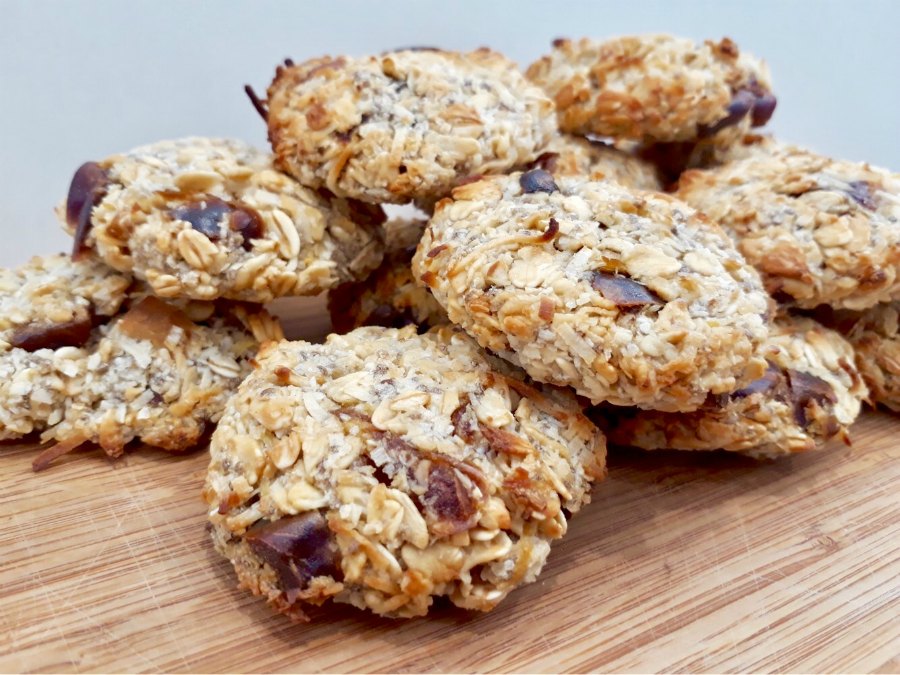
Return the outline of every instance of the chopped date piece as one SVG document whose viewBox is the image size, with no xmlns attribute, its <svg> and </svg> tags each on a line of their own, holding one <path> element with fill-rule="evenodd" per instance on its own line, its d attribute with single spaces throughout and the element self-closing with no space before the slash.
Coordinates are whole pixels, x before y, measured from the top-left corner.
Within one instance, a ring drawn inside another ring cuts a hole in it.
<svg viewBox="0 0 900 675">
<path fill-rule="evenodd" d="M 755 78 L 752 77 L 747 88 L 755 97 L 751 113 L 751 123 L 753 127 L 757 127 L 765 125 L 772 116 L 777 105 L 777 98 L 770 92 L 761 86 Z"/>
<path fill-rule="evenodd" d="M 726 109 L 727 115 L 722 119 L 709 126 L 704 126 L 698 129 L 698 136 L 703 137 L 708 137 L 713 135 L 721 130 L 739 123 L 753 108 L 756 98 L 751 91 L 745 89 L 737 91 L 732 100 Z"/>
<path fill-rule="evenodd" d="M 775 96 L 769 93 L 766 93 L 757 98 L 753 105 L 751 113 L 751 123 L 753 127 L 757 127 L 764 126 L 770 120 L 773 115 L 777 105 L 777 100 Z"/>
<path fill-rule="evenodd" d="M 618 307 L 624 309 L 631 309 L 653 304 L 663 304 L 663 300 L 644 285 L 627 277 L 601 272 L 594 272 L 591 281 L 591 286 Z"/>
<path fill-rule="evenodd" d="M 252 248 L 251 240 L 262 238 L 265 232 L 262 218 L 255 210 L 241 206 L 232 215 L 230 226 L 232 230 L 240 234 L 243 239 L 242 246 L 246 251 Z"/>
<path fill-rule="evenodd" d="M 764 375 L 746 386 L 731 393 L 729 398 L 734 399 L 744 398 L 753 394 L 767 392 L 776 387 L 783 378 L 783 372 L 779 367 L 769 362 L 769 367 Z"/>
<path fill-rule="evenodd" d="M 524 193 L 532 193 L 539 192 L 552 193 L 559 190 L 559 189 L 552 176 L 549 172 L 542 169 L 534 169 L 521 174 L 519 181 Z"/>
<path fill-rule="evenodd" d="M 539 237 L 539 240 L 547 242 L 553 240 L 559 232 L 559 225 L 558 221 L 554 218 L 550 218 L 548 224 L 547 230 Z"/>
<path fill-rule="evenodd" d="M 249 250 L 251 239 L 262 238 L 264 231 L 263 218 L 253 209 L 241 204 L 231 203 L 211 195 L 206 196 L 171 210 L 171 215 L 175 218 L 186 222 L 214 242 L 221 237 L 220 228 L 223 221 L 231 230 L 240 234 L 243 239 L 243 247 Z"/>
<path fill-rule="evenodd" d="M 805 428 L 809 423 L 807 416 L 807 409 L 813 401 L 823 407 L 825 403 L 833 404 L 837 402 L 837 397 L 832 387 L 824 380 L 814 375 L 790 369 L 787 372 L 790 384 L 792 397 L 794 405 L 794 417 L 797 423 Z"/>
<path fill-rule="evenodd" d="M 92 319 L 88 316 L 63 323 L 25 326 L 18 329 L 11 335 L 10 342 L 12 346 L 32 352 L 42 349 L 57 349 L 65 346 L 80 347 L 87 343 L 90 337 L 93 324 Z"/>
<path fill-rule="evenodd" d="M 476 513 L 476 504 L 460 480 L 452 466 L 433 460 L 428 476 L 427 489 L 422 498 L 424 510 L 432 531 L 439 536 L 448 536 L 469 529 L 472 525 L 471 519 Z"/>
<path fill-rule="evenodd" d="M 66 218 L 68 225 L 74 229 L 74 238 L 72 254 L 73 259 L 77 258 L 87 249 L 85 242 L 91 226 L 91 214 L 93 207 L 97 205 L 106 193 L 110 181 L 107 173 L 97 162 L 88 162 L 81 165 L 74 175 L 69 188 L 66 205 Z"/>
<path fill-rule="evenodd" d="M 195 229 L 214 241 L 220 239 L 220 223 L 231 214 L 232 210 L 228 203 L 216 197 L 207 196 L 201 200 L 173 209 L 171 213 L 174 218 L 187 222 Z"/>
<path fill-rule="evenodd" d="M 325 519 L 319 510 L 270 521 L 261 521 L 247 531 L 245 539 L 253 552 L 274 569 L 278 576 L 288 601 L 292 603 L 314 577 L 329 576 L 338 580 L 342 578 L 339 562 L 339 550 Z"/>
<path fill-rule="evenodd" d="M 454 429 L 454 433 L 466 443 L 472 443 L 476 438 L 473 425 L 470 418 L 466 413 L 469 408 L 469 403 L 467 399 L 466 401 L 456 408 L 451 415 L 451 420 Z"/>
</svg>

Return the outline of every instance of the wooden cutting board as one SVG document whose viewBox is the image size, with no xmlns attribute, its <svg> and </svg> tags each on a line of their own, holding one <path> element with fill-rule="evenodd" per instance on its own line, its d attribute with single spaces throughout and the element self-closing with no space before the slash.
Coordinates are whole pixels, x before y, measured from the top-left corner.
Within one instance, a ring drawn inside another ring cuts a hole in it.
<svg viewBox="0 0 900 675">
<path fill-rule="evenodd" d="M 900 672 L 900 418 L 868 412 L 853 429 L 853 448 L 835 442 L 820 451 L 766 463 L 723 453 L 666 453 L 610 452 L 610 477 L 595 489 L 593 503 L 573 520 L 566 539 L 557 544 L 539 581 L 514 593 L 491 614 L 473 614 L 442 606 L 428 619 L 386 621 L 344 606 L 320 612 L 312 624 L 296 625 L 272 613 L 262 601 L 236 589 L 231 566 L 214 552 L 205 531 L 205 507 L 199 496 L 207 461 L 204 451 L 178 458 L 147 449 L 111 463 L 98 452 L 75 453 L 44 473 L 32 474 L 33 446 L 0 447 L 0 671 L 535 671 L 720 671 Z M 328 328 L 317 302 L 283 304 L 291 334 L 319 338 Z"/>
</svg>

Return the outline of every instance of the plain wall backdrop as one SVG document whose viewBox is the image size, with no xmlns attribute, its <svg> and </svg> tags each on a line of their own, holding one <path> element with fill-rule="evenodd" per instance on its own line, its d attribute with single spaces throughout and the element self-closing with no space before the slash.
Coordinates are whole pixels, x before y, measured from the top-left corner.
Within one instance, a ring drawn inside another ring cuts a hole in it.
<svg viewBox="0 0 900 675">
<path fill-rule="evenodd" d="M 241 2 L 126 0 L 64 2 L 0 0 L 0 237 L 0 266 L 18 265 L 34 254 L 68 250 L 70 243 L 53 216 L 53 206 L 64 198 L 72 172 L 83 162 L 157 140 L 188 135 L 232 136 L 265 146 L 265 128 L 241 90 L 247 82 L 263 93 L 279 61 L 288 56 L 298 60 L 325 54 L 365 54 L 413 44 L 465 50 L 488 44 L 525 66 L 548 50 L 552 38 L 668 32 L 698 39 L 732 37 L 740 47 L 768 60 L 780 105 L 769 128 L 783 138 L 838 157 L 868 161 L 900 172 L 900 78 L 899 1 L 836 2 L 757 0 L 750 2 L 674 2 L 476 0 L 429 2 L 408 0 L 299 2 L 273 1 Z"/>
</svg>

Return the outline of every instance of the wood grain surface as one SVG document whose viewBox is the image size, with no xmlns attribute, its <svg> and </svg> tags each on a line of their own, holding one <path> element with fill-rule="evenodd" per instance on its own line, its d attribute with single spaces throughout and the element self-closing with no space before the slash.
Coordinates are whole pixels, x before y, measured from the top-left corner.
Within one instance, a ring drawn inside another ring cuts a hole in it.
<svg viewBox="0 0 900 675">
<path fill-rule="evenodd" d="M 573 520 L 567 538 L 556 546 L 539 581 L 514 593 L 491 614 L 472 614 L 441 605 L 429 619 L 385 621 L 344 606 L 318 612 L 313 623 L 298 626 L 272 613 L 262 601 L 236 589 L 232 567 L 214 552 L 205 531 L 205 508 L 199 496 L 207 461 L 204 451 L 181 457 L 144 449 L 111 463 L 98 452 L 77 452 L 43 474 L 32 474 L 33 445 L 0 447 L 0 670 L 5 671 L 528 671 L 718 671 L 893 672 L 900 670 L 900 418 L 869 412 L 854 428 L 852 449 L 837 442 L 820 451 L 769 463 L 721 453 L 666 453 L 610 452 L 610 478 L 595 489 L 593 503 Z M 283 303 L 290 334 L 320 337 L 329 327 L 318 302 Z"/>
</svg>

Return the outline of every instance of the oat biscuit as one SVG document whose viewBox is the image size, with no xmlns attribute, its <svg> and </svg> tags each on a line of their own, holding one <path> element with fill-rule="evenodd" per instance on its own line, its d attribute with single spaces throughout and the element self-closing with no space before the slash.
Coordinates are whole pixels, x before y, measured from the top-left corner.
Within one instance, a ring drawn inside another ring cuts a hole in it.
<svg viewBox="0 0 900 675">
<path fill-rule="evenodd" d="M 35 469 L 45 468 L 55 458 L 86 443 L 97 443 L 111 456 L 120 456 L 126 444 L 135 439 L 173 452 L 194 446 L 208 427 L 218 419 L 227 396 L 250 369 L 250 362 L 261 341 L 282 338 L 279 324 L 258 306 L 233 302 L 163 301 L 149 294 L 147 287 L 93 260 L 54 256 L 34 259 L 25 266 L 0 272 L 0 439 L 18 438 L 33 431 L 42 431 L 41 441 L 54 443 L 35 460 Z"/>
<path fill-rule="evenodd" d="M 527 169 L 542 168 L 557 176 L 568 176 L 588 178 L 595 180 L 611 180 L 630 188 L 657 191 L 662 187 L 655 167 L 649 162 L 604 142 L 567 134 L 560 134 L 553 137 L 540 157 Z"/>
<path fill-rule="evenodd" d="M 445 312 L 428 290 L 416 282 L 411 272 L 411 261 L 426 224 L 426 220 L 412 219 L 394 219 L 385 224 L 385 257 L 380 267 L 363 281 L 346 283 L 328 292 L 328 307 L 334 331 L 342 334 L 359 327 L 369 325 L 398 328 L 411 324 L 426 329 L 449 322 Z"/>
<path fill-rule="evenodd" d="M 96 323 L 105 321 L 118 312 L 127 295 L 131 279 L 90 258 L 74 263 L 64 254 L 34 258 L 16 269 L 0 269 L 0 440 L 15 439 L 58 423 L 74 381 L 83 374 L 84 346 L 90 341 Z"/>
<path fill-rule="evenodd" d="M 861 402 L 866 396 L 866 388 L 854 363 L 853 349 L 843 337 L 810 319 L 784 316 L 776 319 L 763 352 L 769 363 L 768 371 L 759 379 L 731 393 L 713 396 L 698 411 L 686 413 L 668 413 L 630 409 L 598 409 L 595 418 L 605 431 L 611 443 L 648 449 L 705 450 L 721 449 L 768 457 L 812 450 L 836 435 L 848 440 L 848 429 L 860 412 Z"/>
<path fill-rule="evenodd" d="M 325 57 L 279 67 L 268 91 L 266 114 L 270 140 L 281 167 L 306 185 L 326 188 L 336 194 L 377 203 L 404 203 L 414 200 L 424 203 L 446 196 L 458 178 L 473 174 L 501 173 L 534 159 L 557 128 L 552 102 L 536 87 L 527 82 L 513 62 L 487 48 L 466 53 L 412 49 L 363 58 Z"/>
<path fill-rule="evenodd" d="M 78 388 L 67 401 L 62 420 L 43 434 L 42 439 L 56 441 L 34 464 L 38 470 L 60 455 L 88 443 L 96 443 L 111 457 L 120 456 L 129 442 L 136 439 L 148 445 L 176 452 L 196 446 L 221 414 L 225 401 L 247 373 L 261 341 L 281 339 L 280 325 L 259 307 L 243 305 L 209 306 L 210 314 L 203 322 L 193 320 L 182 310 L 153 296 L 146 296 L 131 304 L 126 312 L 99 329 L 96 341 L 85 348 L 84 374 L 76 383 Z"/>
<path fill-rule="evenodd" d="M 435 597 L 446 596 L 459 607 L 490 611 L 516 586 L 536 580 L 549 552 L 550 543 L 567 532 L 567 517 L 588 501 L 590 483 L 605 476 L 605 441 L 568 392 L 547 388 L 539 391 L 525 382 L 520 371 L 489 357 L 460 329 L 446 326 L 418 336 L 412 326 L 401 329 L 362 328 L 343 336 L 332 334 L 322 346 L 297 341 L 272 344 L 261 350 L 257 366 L 229 402 L 210 445 L 211 459 L 205 490 L 216 548 L 232 561 L 242 586 L 266 598 L 277 610 L 299 620 L 305 619 L 304 607 L 334 600 L 388 616 L 405 617 L 424 615 Z"/>
<path fill-rule="evenodd" d="M 771 142 L 743 158 L 711 170 L 686 172 L 680 179 L 677 195 L 731 232 L 745 258 L 760 271 L 767 288 L 779 301 L 810 309 L 819 304 L 858 310 L 900 297 L 900 176 L 869 165 L 833 160 L 799 148 Z"/>
<path fill-rule="evenodd" d="M 63 213 L 68 227 L 75 237 L 75 255 L 91 247 L 107 264 L 146 280 L 157 296 L 209 300 L 221 297 L 252 302 L 267 302 L 278 296 L 316 294 L 342 282 L 363 277 L 381 262 L 380 228 L 385 216 L 380 207 L 332 197 L 325 191 L 312 191 L 273 167 L 271 156 L 236 140 L 186 138 L 152 144 L 96 163 L 88 162 L 75 173 Z"/>
<path fill-rule="evenodd" d="M 857 366 L 869 388 L 872 404 L 881 404 L 896 412 L 900 412 L 900 336 L 897 331 L 900 320 L 900 301 L 881 304 L 861 312 L 845 310 L 824 313 L 823 321 L 846 336 L 855 349 Z M 815 318 L 821 318 L 818 311 Z"/>
<path fill-rule="evenodd" d="M 691 40 L 667 35 L 642 35 L 616 38 L 602 42 L 587 39 L 554 41 L 552 52 L 530 66 L 526 76 L 545 90 L 556 102 L 560 127 L 563 131 L 647 142 L 691 141 L 716 137 L 718 144 L 727 145 L 736 140 L 751 127 L 764 125 L 774 112 L 776 100 L 772 94 L 768 70 L 764 63 L 743 52 L 728 38 L 697 44 Z"/>
<path fill-rule="evenodd" d="M 464 327 L 486 348 L 523 367 L 534 380 L 573 387 L 588 400 L 674 411 L 696 409 L 710 393 L 727 393 L 762 375 L 766 362 L 754 354 L 767 335 L 768 302 L 757 273 L 738 254 L 726 234 L 684 204 L 664 194 L 632 191 L 614 183 L 554 177 L 540 169 L 524 173 L 486 179 L 454 189 L 451 198 L 439 202 L 412 262 L 415 276 L 429 287 L 452 321 Z"/>
</svg>

